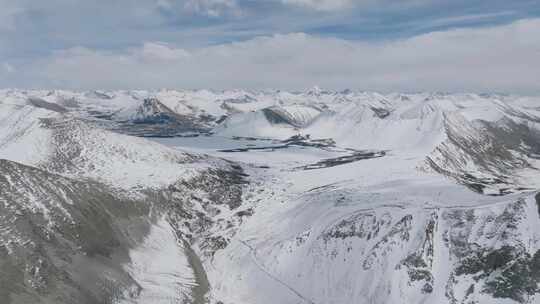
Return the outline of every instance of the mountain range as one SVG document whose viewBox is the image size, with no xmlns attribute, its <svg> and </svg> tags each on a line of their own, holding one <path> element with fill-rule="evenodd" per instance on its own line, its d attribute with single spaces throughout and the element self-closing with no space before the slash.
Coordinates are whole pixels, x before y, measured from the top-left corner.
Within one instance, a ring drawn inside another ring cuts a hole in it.
<svg viewBox="0 0 540 304">
<path fill-rule="evenodd" d="M 0 90 L 0 298 L 8 304 L 31 303 L 201 303 L 224 304 L 309 303 L 326 304 L 364 303 L 379 304 L 402 303 L 473 304 L 540 303 L 540 97 L 499 94 L 404 93 L 385 94 L 356 91 L 326 91 L 317 87 L 303 92 L 234 90 L 230 91 L 192 90 L 124 91 Z"/>
</svg>

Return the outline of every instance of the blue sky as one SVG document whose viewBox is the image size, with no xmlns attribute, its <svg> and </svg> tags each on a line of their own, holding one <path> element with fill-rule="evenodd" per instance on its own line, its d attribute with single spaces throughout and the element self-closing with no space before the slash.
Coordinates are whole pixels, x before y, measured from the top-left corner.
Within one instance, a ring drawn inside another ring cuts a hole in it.
<svg viewBox="0 0 540 304">
<path fill-rule="evenodd" d="M 379 90 L 498 90 L 534 92 L 538 82 L 520 82 L 513 85 L 494 81 L 490 84 L 478 77 L 476 85 L 468 86 L 442 82 L 424 86 L 403 83 L 383 85 L 387 78 L 381 76 L 380 83 L 372 79 L 367 81 L 357 72 L 347 70 L 346 63 L 336 62 L 341 71 L 330 68 L 327 80 L 323 66 L 313 71 L 293 74 L 306 80 L 291 79 L 287 82 L 288 71 L 271 71 L 271 75 L 264 75 L 264 67 L 280 57 L 292 58 L 301 51 L 325 55 L 326 42 L 338 42 L 343 47 L 356 50 L 345 54 L 354 62 L 367 60 L 361 51 L 366 52 L 381 45 L 391 48 L 425 36 L 461 31 L 487 37 L 477 31 L 503 30 L 518 24 L 528 24 L 519 28 L 532 36 L 540 13 L 540 0 L 487 1 L 465 0 L 272 0 L 125 0 L 108 1 L 58 0 L 41 1 L 29 0 L 0 0 L 0 71 L 0 87 L 60 87 L 85 89 L 100 85 L 116 88 L 129 88 L 143 86 L 228 88 L 232 86 L 253 87 L 297 87 L 313 85 L 339 87 L 338 79 L 347 79 L 342 85 L 362 87 L 364 82 Z M 118 57 L 130 57 L 131 62 L 124 69 L 146 72 L 148 65 L 161 63 L 139 56 L 149 50 L 159 51 L 152 46 L 163 46 L 160 51 L 197 54 L 199 65 L 182 57 L 168 57 L 179 69 L 186 68 L 204 71 L 209 77 L 200 77 L 199 81 L 184 81 L 180 74 L 177 82 L 139 79 L 131 82 L 109 79 L 105 84 L 75 73 L 77 64 L 82 75 L 87 59 L 102 60 L 105 69 L 120 69 Z M 205 53 L 209 62 L 216 61 L 221 49 L 233 48 L 233 57 L 247 72 L 256 74 L 257 81 L 223 81 L 211 74 L 228 74 L 235 66 L 207 65 L 204 59 Z M 254 42 L 262 42 L 266 38 L 281 44 L 283 39 L 290 39 L 288 46 L 294 45 L 286 55 L 278 48 L 253 62 L 252 53 L 242 53 L 242 45 L 256 52 L 259 48 Z M 472 60 L 475 53 L 464 45 L 462 49 L 438 59 L 443 63 L 458 55 L 457 60 Z M 415 63 L 409 57 L 394 62 L 396 70 L 401 65 L 406 65 L 414 73 Z M 520 39 L 519 45 L 534 62 L 536 44 L 523 46 Z M 53 62 L 61 66 L 68 61 L 71 75 L 54 69 Z M 426 43 L 430 55 L 439 51 L 432 41 Z M 515 58 L 507 58 L 514 73 L 521 74 L 516 68 Z M 532 67 L 525 67 L 522 74 L 529 75 L 529 68 L 537 67 L 533 61 Z M 493 64 L 498 65 L 501 57 L 493 58 Z M 501 43 L 501 36 L 493 36 L 497 43 Z M 303 70 L 296 60 L 292 65 Z M 300 43 L 298 34 L 306 35 Z M 320 60 L 335 61 L 335 57 Z M 385 66 L 386 75 L 392 70 Z M 429 68 L 422 65 L 420 72 Z M 462 57 L 468 50 L 471 55 Z M 538 38 L 530 36 L 534 43 Z M 433 69 L 441 65 L 435 62 Z"/>
</svg>

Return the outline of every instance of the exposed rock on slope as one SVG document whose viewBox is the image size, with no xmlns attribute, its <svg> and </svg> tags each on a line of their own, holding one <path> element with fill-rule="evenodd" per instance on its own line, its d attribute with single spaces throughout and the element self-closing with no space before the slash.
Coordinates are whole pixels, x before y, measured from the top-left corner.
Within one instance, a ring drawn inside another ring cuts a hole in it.
<svg viewBox="0 0 540 304">
<path fill-rule="evenodd" d="M 140 201 L 136 201 L 123 197 L 104 185 L 88 181 L 82 182 L 68 179 L 34 168 L 6 160 L 0 160 L 0 274 L 0 297 L 8 303 L 110 303 L 126 294 L 136 295 L 141 290 L 137 282 L 122 268 L 122 264 L 129 261 L 128 252 L 142 237 L 150 224 L 148 216 L 149 206 Z"/>
</svg>

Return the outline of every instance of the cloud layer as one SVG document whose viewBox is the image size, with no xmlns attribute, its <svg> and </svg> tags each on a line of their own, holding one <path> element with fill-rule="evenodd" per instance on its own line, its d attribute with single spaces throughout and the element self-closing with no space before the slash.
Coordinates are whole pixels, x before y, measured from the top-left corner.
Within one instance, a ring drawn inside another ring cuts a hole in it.
<svg viewBox="0 0 540 304">
<path fill-rule="evenodd" d="M 348 88 L 387 91 L 471 91 L 540 92 L 540 59 L 540 19 L 531 19 L 516 22 L 508 25 L 475 29 L 461 29 L 425 34 L 397 41 L 368 43 L 318 37 L 301 33 L 260 37 L 245 41 L 187 50 L 162 43 L 148 42 L 141 46 L 120 51 L 107 51 L 79 47 L 58 51 L 51 55 L 21 66 L 4 65 L 4 71 L 0 71 L 0 82 L 13 86 L 69 88 L 78 89 L 106 88 L 110 89 L 125 88 L 274 88 L 293 89 L 310 87 L 314 85 L 338 89 Z"/>
<path fill-rule="evenodd" d="M 17 15 L 24 11 L 22 8 L 12 1 L 6 0 L 0 0 L 0 33 L 7 31 L 12 31 L 15 27 L 15 19 Z"/>
<path fill-rule="evenodd" d="M 294 5 L 321 11 L 330 11 L 341 10 L 352 6 L 354 2 L 353 0 L 281 0 L 285 4 Z"/>
</svg>

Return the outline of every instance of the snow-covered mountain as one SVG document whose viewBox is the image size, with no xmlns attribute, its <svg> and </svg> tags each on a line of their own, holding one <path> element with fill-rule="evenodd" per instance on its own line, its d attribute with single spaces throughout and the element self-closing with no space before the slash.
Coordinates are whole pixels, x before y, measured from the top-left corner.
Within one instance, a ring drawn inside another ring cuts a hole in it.
<svg viewBox="0 0 540 304">
<path fill-rule="evenodd" d="M 264 91 L 99 91 L 87 92 L 0 90 L 0 297 L 10 303 L 315 303 L 540 303 L 540 115 L 540 98 L 497 94 L 449 94 L 441 93 L 385 94 L 349 91 L 337 92 L 315 88 L 304 92 Z"/>
</svg>

